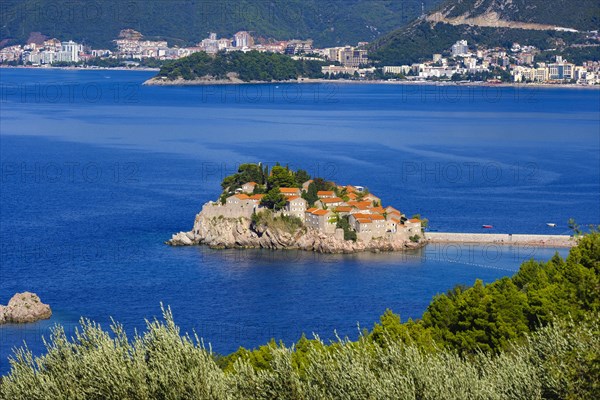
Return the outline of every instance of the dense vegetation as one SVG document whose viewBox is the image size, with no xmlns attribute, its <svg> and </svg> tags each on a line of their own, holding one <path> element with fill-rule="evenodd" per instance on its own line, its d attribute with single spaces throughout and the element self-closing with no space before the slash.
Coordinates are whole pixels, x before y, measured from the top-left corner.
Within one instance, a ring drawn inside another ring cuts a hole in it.
<svg viewBox="0 0 600 400">
<path fill-rule="evenodd" d="M 164 77 L 170 80 L 180 79 L 191 80 L 208 77 L 221 80 L 228 79 L 228 74 L 235 73 L 239 79 L 246 82 L 255 81 L 276 81 L 293 80 L 300 77 L 311 78 L 322 78 L 321 68 L 325 63 L 312 60 L 295 60 L 288 56 L 275 53 L 264 53 L 256 51 L 245 52 L 221 52 L 214 56 L 209 55 L 203 52 L 196 53 L 184 58 L 165 63 L 159 72 L 158 77 Z"/>
<path fill-rule="evenodd" d="M 457 288 L 434 299 L 421 320 L 402 323 L 399 317 L 388 310 L 370 332 L 365 331 L 357 341 L 341 340 L 327 345 L 318 338 L 310 340 L 303 337 L 291 348 L 273 341 L 253 351 L 242 349 L 228 357 L 219 357 L 206 349 L 199 337 L 182 336 L 169 310 L 164 310 L 164 321 L 149 322 L 146 333 L 128 339 L 122 326 L 115 324 L 108 333 L 90 321 L 82 320 L 80 329 L 70 341 L 61 327 L 55 328 L 44 355 L 36 358 L 25 348 L 17 350 L 11 361 L 12 370 L 0 383 L 0 399 L 51 399 L 58 398 L 115 399 L 183 398 L 198 399 L 332 399 L 594 399 L 600 388 L 600 232 L 596 230 L 583 238 L 564 261 L 558 255 L 546 262 L 527 261 L 513 278 L 504 278 L 486 286 L 478 281 L 471 288 Z"/>
<path fill-rule="evenodd" d="M 215 32 L 221 37 L 230 37 L 239 30 L 252 31 L 256 37 L 275 38 L 280 40 L 313 38 L 318 46 L 354 44 L 360 41 L 370 41 L 407 23 L 420 14 L 422 0 L 385 1 L 377 0 L 275 0 L 267 1 L 245 0 L 202 0 L 134 1 L 112 0 L 93 1 L 85 0 L 2 0 L 2 23 L 0 27 L 0 41 L 8 39 L 16 42 L 25 43 L 31 31 L 65 40 L 71 39 L 100 48 L 113 48 L 113 41 L 121 29 L 130 28 L 138 30 L 151 39 L 162 38 L 169 41 L 171 45 L 187 45 L 196 43 L 207 36 L 208 32 Z M 424 0 L 425 5 L 430 9 L 440 0 Z"/>
</svg>

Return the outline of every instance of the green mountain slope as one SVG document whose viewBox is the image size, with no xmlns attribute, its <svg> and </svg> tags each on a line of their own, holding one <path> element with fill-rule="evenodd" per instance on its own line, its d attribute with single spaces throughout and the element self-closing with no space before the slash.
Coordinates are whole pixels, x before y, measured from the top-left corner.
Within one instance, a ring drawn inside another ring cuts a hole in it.
<svg viewBox="0 0 600 400">
<path fill-rule="evenodd" d="M 471 43 L 491 47 L 499 46 L 508 47 L 515 42 L 525 45 L 533 45 L 543 50 L 555 49 L 562 53 L 567 53 L 576 58 L 580 53 L 589 59 L 600 59 L 600 47 L 577 48 L 572 45 L 587 45 L 600 43 L 589 40 L 585 31 L 599 29 L 600 15 L 600 3 L 596 0 L 580 0 L 576 3 L 565 0 L 447 0 L 428 14 L 426 18 L 420 18 L 405 26 L 379 39 L 372 44 L 373 58 L 386 65 L 405 64 L 431 59 L 432 53 L 441 53 L 448 50 L 455 41 L 465 39 Z M 581 32 L 557 31 L 556 27 L 565 28 Z"/>
<path fill-rule="evenodd" d="M 220 0 L 103 0 L 99 1 L 77 0 L 3 0 L 1 8 L 0 40 L 5 44 L 26 41 L 31 32 L 39 32 L 47 36 L 80 41 L 96 47 L 109 47 L 121 29 L 130 28 L 140 31 L 148 37 L 160 37 L 179 45 L 195 43 L 208 36 L 208 32 L 215 32 L 222 36 L 230 36 L 241 29 L 254 32 L 255 36 L 280 39 L 314 39 L 317 46 L 324 46 L 350 44 L 360 41 L 371 41 L 409 22 L 421 14 L 422 2 L 428 10 L 432 8 L 442 0 Z"/>
</svg>

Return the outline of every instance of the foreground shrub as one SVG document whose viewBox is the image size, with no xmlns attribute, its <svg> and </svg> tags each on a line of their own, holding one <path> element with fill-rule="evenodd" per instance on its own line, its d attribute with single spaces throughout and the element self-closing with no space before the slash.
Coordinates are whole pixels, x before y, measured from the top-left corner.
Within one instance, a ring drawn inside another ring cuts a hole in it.
<svg viewBox="0 0 600 400">
<path fill-rule="evenodd" d="M 256 369 L 248 356 L 237 358 L 227 373 L 218 368 L 213 355 L 197 337 L 181 336 L 169 309 L 163 310 L 164 321 L 147 322 L 147 332 L 128 340 L 120 325 L 114 323 L 109 334 L 96 324 L 82 319 L 81 327 L 70 341 L 61 327 L 54 328 L 45 355 L 35 358 L 27 348 L 18 349 L 11 359 L 11 371 L 0 384 L 0 399 L 304 399 L 587 399 L 593 399 L 600 389 L 599 377 L 600 347 L 598 315 L 584 323 L 560 322 L 553 323 L 528 336 L 526 341 L 496 355 L 480 353 L 466 357 L 447 350 L 425 350 L 416 344 L 407 344 L 384 334 L 379 338 L 387 343 L 383 346 L 364 336 L 355 342 L 341 339 L 327 346 L 316 337 L 306 349 L 301 363 L 295 361 L 296 349 L 278 345 L 263 347 L 268 354 L 268 368 Z"/>
</svg>

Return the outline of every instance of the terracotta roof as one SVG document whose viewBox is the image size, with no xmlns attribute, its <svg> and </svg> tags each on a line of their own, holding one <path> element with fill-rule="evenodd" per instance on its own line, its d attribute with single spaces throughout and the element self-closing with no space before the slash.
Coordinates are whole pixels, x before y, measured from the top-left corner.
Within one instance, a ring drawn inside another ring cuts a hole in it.
<svg viewBox="0 0 600 400">
<path fill-rule="evenodd" d="M 356 188 L 355 187 L 351 185 L 347 185 L 345 188 L 347 189 L 347 192 L 351 193 L 356 191 Z"/>
<path fill-rule="evenodd" d="M 312 212 L 313 215 L 317 215 L 322 216 L 327 214 L 330 212 L 327 210 L 317 209 L 317 210 Z"/>
<path fill-rule="evenodd" d="M 336 194 L 334 192 L 334 191 L 318 191 L 317 194 L 319 196 L 327 196 Z"/>
<path fill-rule="evenodd" d="M 281 193 L 298 193 L 299 191 L 299 189 L 297 188 L 281 188 L 279 189 Z"/>
<path fill-rule="evenodd" d="M 329 203 L 336 203 L 343 202 L 343 200 L 342 199 L 338 197 L 333 197 L 335 198 L 325 198 L 320 200 L 321 202 L 326 204 Z"/>
<path fill-rule="evenodd" d="M 305 211 L 311 213 L 319 209 L 316 209 L 318 208 L 312 207 L 308 209 Z"/>
<path fill-rule="evenodd" d="M 368 214 L 363 214 L 357 213 L 352 215 L 355 217 L 353 218 L 358 219 L 370 219 L 370 215 Z"/>
<path fill-rule="evenodd" d="M 370 215 L 370 219 L 373 220 L 385 220 L 385 218 L 383 216 L 379 215 Z"/>
<path fill-rule="evenodd" d="M 290 196 L 288 197 L 287 198 L 287 202 L 292 201 L 300 199 L 305 200 L 303 199 L 299 196 Z"/>
<path fill-rule="evenodd" d="M 261 200 L 264 196 L 264 194 L 255 194 L 251 196 L 250 195 L 250 199 L 257 200 Z"/>
<path fill-rule="evenodd" d="M 354 193 L 348 193 L 347 197 L 348 196 L 351 200 L 355 200 L 358 196 Z"/>
<path fill-rule="evenodd" d="M 244 200 L 250 199 L 250 197 L 246 194 L 238 194 L 234 195 L 234 196 L 239 199 Z"/>
<path fill-rule="evenodd" d="M 391 221 L 398 223 L 402 222 L 401 221 L 400 219 L 395 218 L 391 218 Z"/>
<path fill-rule="evenodd" d="M 371 209 L 370 209 L 372 212 L 383 213 L 386 211 L 381 207 L 371 207 Z"/>
<path fill-rule="evenodd" d="M 414 223 L 421 223 L 421 220 L 414 218 L 415 219 L 410 219 L 409 222 Z"/>
</svg>

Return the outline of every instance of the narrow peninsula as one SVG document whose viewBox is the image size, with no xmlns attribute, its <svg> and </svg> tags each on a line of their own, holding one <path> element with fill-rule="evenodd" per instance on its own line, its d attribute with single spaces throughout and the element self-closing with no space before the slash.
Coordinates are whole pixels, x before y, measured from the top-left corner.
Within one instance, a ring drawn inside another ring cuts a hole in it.
<svg viewBox="0 0 600 400">
<path fill-rule="evenodd" d="M 206 203 L 196 217 L 192 231 L 175 234 L 167 243 L 174 246 L 207 245 L 213 248 L 241 248 L 296 249 L 325 253 L 352 253 L 366 251 L 400 251 L 422 247 L 425 243 L 423 230 L 426 222 L 417 216 L 409 218 L 395 207 L 382 205 L 382 200 L 365 187 L 349 185 L 342 186 L 322 178 L 313 178 L 304 170 L 294 171 L 278 164 L 272 168 L 259 164 L 242 164 L 236 173 L 225 178 L 221 184 L 223 191 L 219 199 Z"/>
</svg>

